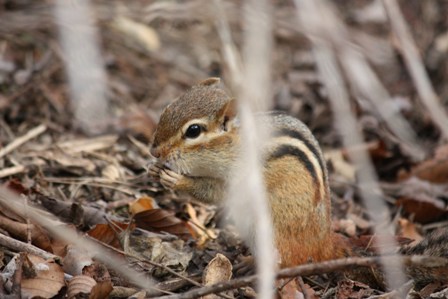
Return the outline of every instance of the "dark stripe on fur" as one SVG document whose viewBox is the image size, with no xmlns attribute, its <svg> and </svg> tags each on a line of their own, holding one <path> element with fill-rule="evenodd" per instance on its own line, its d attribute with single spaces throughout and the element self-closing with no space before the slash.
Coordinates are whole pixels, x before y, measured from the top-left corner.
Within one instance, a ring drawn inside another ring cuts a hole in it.
<svg viewBox="0 0 448 299">
<path fill-rule="evenodd" d="M 302 163 L 312 176 L 313 180 L 317 186 L 319 185 L 319 181 L 317 175 L 317 173 L 313 165 L 305 153 L 296 147 L 287 145 L 282 145 L 277 148 L 270 156 L 269 160 L 277 159 L 282 157 L 285 156 L 293 156 L 298 158 L 301 163 Z"/>
<path fill-rule="evenodd" d="M 289 136 L 289 137 L 297 139 L 303 142 L 310 150 L 314 155 L 317 160 L 322 171 L 324 178 L 324 182 L 327 178 L 326 168 L 324 167 L 324 163 L 321 155 L 316 147 L 306 138 L 299 132 L 295 130 L 289 129 L 282 129 L 274 132 L 274 136 Z"/>
</svg>

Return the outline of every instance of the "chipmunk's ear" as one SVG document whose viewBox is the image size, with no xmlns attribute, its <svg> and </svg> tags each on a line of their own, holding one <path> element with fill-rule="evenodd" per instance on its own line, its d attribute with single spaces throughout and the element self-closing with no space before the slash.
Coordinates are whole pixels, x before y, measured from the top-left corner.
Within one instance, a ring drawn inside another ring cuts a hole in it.
<svg viewBox="0 0 448 299">
<path fill-rule="evenodd" d="M 221 110 L 219 114 L 225 123 L 235 118 L 237 114 L 237 109 L 238 109 L 237 105 L 237 101 L 234 99 L 232 99 L 226 103 Z"/>
<path fill-rule="evenodd" d="M 211 86 L 216 85 L 220 83 L 220 78 L 216 77 L 213 77 L 206 79 L 197 84 L 197 85 L 202 86 Z"/>
</svg>

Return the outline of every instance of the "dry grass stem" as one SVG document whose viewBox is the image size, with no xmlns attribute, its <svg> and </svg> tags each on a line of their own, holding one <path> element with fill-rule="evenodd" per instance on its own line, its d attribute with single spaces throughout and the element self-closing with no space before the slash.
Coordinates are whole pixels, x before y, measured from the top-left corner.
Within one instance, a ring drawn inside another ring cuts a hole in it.
<svg viewBox="0 0 448 299">
<path fill-rule="evenodd" d="M 95 22 L 92 13 L 92 8 L 89 1 L 85 0 L 74 2 L 62 0 L 56 1 L 54 13 L 59 25 L 60 37 L 66 70 L 70 85 L 71 101 L 73 111 L 79 126 L 89 134 L 95 134 L 103 131 L 105 128 L 109 119 L 106 81 L 106 77 L 103 60 L 99 49 L 98 38 L 98 34 L 94 25 Z"/>
<path fill-rule="evenodd" d="M 426 72 L 420 55 L 410 32 L 396 0 L 383 0 L 382 2 L 388 15 L 393 30 L 400 44 L 400 50 L 402 53 L 406 64 L 421 100 L 426 106 L 434 121 L 442 132 L 446 140 L 448 137 L 448 117 L 444 108 L 440 105 L 440 101 L 436 93 Z"/>
<path fill-rule="evenodd" d="M 215 6 L 219 12 L 216 24 L 222 43 L 222 53 L 232 81 L 231 86 L 236 92 L 239 103 L 239 112 L 241 123 L 241 155 L 238 164 L 238 171 L 234 173 L 234 178 L 230 187 L 227 207 L 243 237 L 249 244 L 255 254 L 260 275 L 258 287 L 259 298 L 272 298 L 275 262 L 272 227 L 268 210 L 266 191 L 263 183 L 260 146 L 269 136 L 269 132 L 264 128 L 257 127 L 253 112 L 266 110 L 269 105 L 271 92 L 270 87 L 271 74 L 270 67 L 270 56 L 272 45 L 271 10 L 267 1 L 250 1 L 245 4 L 244 11 L 245 28 L 242 67 L 240 62 L 239 55 L 233 43 L 226 17 L 222 9 L 221 1 L 215 0 Z"/>
<path fill-rule="evenodd" d="M 337 17 L 323 1 L 303 0 L 296 0 L 298 15 L 313 45 L 313 51 L 316 58 L 317 68 L 328 91 L 330 101 L 335 117 L 336 125 L 342 137 L 343 142 L 346 147 L 358 146 L 364 142 L 350 105 L 349 97 L 337 58 L 339 53 L 334 52 L 335 47 L 331 42 L 336 39 L 337 32 L 331 25 L 336 23 L 330 21 Z M 388 210 L 383 200 L 375 171 L 366 150 L 349 151 L 350 159 L 357 167 L 361 195 L 373 222 L 375 226 L 375 231 L 379 239 L 381 255 L 392 252 L 396 244 L 392 233 L 388 228 Z M 382 262 L 387 284 L 392 289 L 398 289 L 405 281 L 401 260 L 397 257 L 396 259 Z"/>
<path fill-rule="evenodd" d="M 47 129 L 46 125 L 42 124 L 30 130 L 24 135 L 18 138 L 17 138 L 13 141 L 0 150 L 0 158 L 1 158 L 8 154 L 28 141 L 36 137 L 46 131 Z"/>
</svg>

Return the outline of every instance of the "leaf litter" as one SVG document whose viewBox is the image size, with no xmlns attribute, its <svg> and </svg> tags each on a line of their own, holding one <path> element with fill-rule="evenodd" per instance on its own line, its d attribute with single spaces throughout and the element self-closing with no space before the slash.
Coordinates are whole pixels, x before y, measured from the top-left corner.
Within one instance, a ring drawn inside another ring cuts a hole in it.
<svg viewBox="0 0 448 299">
<path fill-rule="evenodd" d="M 27 197 L 28 205 L 43 209 L 42 217 L 52 217 L 103 244 L 105 250 L 116 250 L 135 268 L 155 279 L 159 287 L 172 292 L 182 292 L 209 281 L 202 274 L 213 270 L 212 281 L 229 280 L 233 266 L 249 252 L 230 225 L 222 225 L 225 216 L 218 209 L 205 206 L 183 195 L 166 191 L 146 173 L 145 167 L 151 159 L 147 149 L 159 115 L 164 106 L 181 94 L 187 87 L 209 76 L 227 77 L 211 14 L 200 1 L 161 4 L 144 1 L 116 4 L 122 7 L 114 12 L 103 1 L 91 1 L 96 12 L 108 77 L 110 109 L 114 114 L 103 133 L 97 136 L 82 133 L 74 121 L 70 106 L 63 61 L 58 49 L 59 41 L 45 1 L 23 1 L 0 3 L 0 87 L 0 183 Z M 398 109 L 410 122 L 426 152 L 424 160 L 415 160 L 398 137 L 391 133 L 373 109 L 357 92 L 353 90 L 354 105 L 366 142 L 359 146 L 368 151 L 376 169 L 392 221 L 398 222 L 397 238 L 404 243 L 420 239 L 434 229 L 447 228 L 448 149 L 430 114 L 423 108 L 413 83 L 403 62 L 399 45 L 390 34 L 388 22 L 378 0 L 366 1 L 335 1 L 336 9 L 353 34 L 353 40 L 367 57 L 393 99 L 393 109 Z M 372 249 L 372 225 L 359 199 L 356 167 L 347 158 L 347 152 L 360 149 L 342 147 L 340 135 L 335 128 L 326 93 L 315 67 L 314 57 L 309 53 L 309 43 L 296 27 L 293 5 L 283 0 L 273 4 L 275 44 L 273 59 L 273 108 L 283 110 L 301 119 L 310 126 L 324 149 L 329 166 L 334 209 L 334 229 L 358 240 L 356 244 Z M 146 294 L 74 247 L 54 238 L 46 230 L 2 206 L 0 213 L 0 233 L 24 243 L 22 250 L 2 244 L 0 249 L 2 285 L 0 295 L 19 294 L 23 297 L 79 296 L 83 292 L 92 298 L 105 298 L 110 294 L 122 299 L 135 294 L 144 298 Z M 436 92 L 446 109 L 448 70 L 448 25 L 444 20 L 445 3 L 434 1 L 399 1 Z M 293 283 L 280 296 L 303 294 L 303 285 L 309 299 L 333 295 L 339 298 L 364 298 L 385 292 L 377 286 L 325 276 L 304 277 L 305 284 Z M 240 1 L 225 1 L 236 44 L 241 45 Z M 411 291 L 423 298 L 441 296 L 448 286 L 431 283 Z M 27 246 L 35 246 L 58 256 L 61 260 L 48 260 L 25 252 Z M 226 296 L 247 297 L 254 291 L 247 287 L 227 292 Z"/>
</svg>

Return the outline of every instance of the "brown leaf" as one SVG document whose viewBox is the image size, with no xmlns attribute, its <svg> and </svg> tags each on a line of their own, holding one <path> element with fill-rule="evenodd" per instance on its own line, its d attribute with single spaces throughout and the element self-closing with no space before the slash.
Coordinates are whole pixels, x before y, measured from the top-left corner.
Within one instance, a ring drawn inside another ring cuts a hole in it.
<svg viewBox="0 0 448 299">
<path fill-rule="evenodd" d="M 29 189 L 23 185 L 21 181 L 20 182 L 17 178 L 13 178 L 6 183 L 6 187 L 15 192 L 19 194 L 23 194 L 28 195 L 29 193 Z"/>
<path fill-rule="evenodd" d="M 175 217 L 174 213 L 161 209 L 153 209 L 137 213 L 134 217 L 135 222 L 137 227 L 151 231 L 160 232 L 167 232 L 178 236 L 184 239 L 187 239 L 191 237 L 196 237 L 194 232 L 191 228 L 188 223 L 179 219 L 180 218 Z"/>
<path fill-rule="evenodd" d="M 87 232 L 88 235 L 106 244 L 118 249 L 122 249 L 121 243 L 117 234 L 127 229 L 130 224 L 114 221 L 109 224 L 98 224 Z M 135 225 L 133 223 L 130 228 L 133 229 Z M 110 226 L 113 224 L 114 228 Z"/>
<path fill-rule="evenodd" d="M 360 235 L 362 236 L 349 238 L 349 241 L 352 246 L 370 252 L 380 253 L 380 247 L 378 246 L 385 246 L 384 242 L 383 244 L 378 245 L 378 236 L 372 235 Z M 412 242 L 413 241 L 409 239 L 404 237 L 396 236 L 394 238 L 394 243 L 388 245 L 390 246 L 387 247 L 391 248 L 391 246 L 397 245 L 399 246 L 406 245 Z"/>
<path fill-rule="evenodd" d="M 32 255 L 27 256 L 29 263 L 25 263 L 32 266 L 32 271 L 24 269 L 24 275 L 27 273 L 33 273 L 32 277 L 25 277 L 22 279 L 21 286 L 22 298 L 30 298 L 35 297 L 50 298 L 54 296 L 65 286 L 64 273 L 60 265 L 51 260 L 47 261 L 40 257 Z"/>
<path fill-rule="evenodd" d="M 4 229 L 4 230 L 9 232 L 12 236 L 16 237 L 23 241 L 27 241 L 28 234 L 30 234 L 32 243 L 38 247 L 48 252 L 52 252 L 51 242 L 49 237 L 47 233 L 37 225 L 31 224 L 21 223 L 17 221 L 14 221 L 4 216 L 0 215 L 0 228 Z"/>
<path fill-rule="evenodd" d="M 404 197 L 397 200 L 396 205 L 398 206 L 402 206 L 403 210 L 412 215 L 414 220 L 420 223 L 426 223 L 434 221 L 448 213 L 442 202 L 438 200 L 429 198 L 406 198 Z"/>
<path fill-rule="evenodd" d="M 402 206 L 403 210 L 409 214 L 412 215 L 414 220 L 421 223 L 425 223 L 436 220 L 440 217 L 447 214 L 448 211 L 445 203 L 441 198 L 445 196 L 448 189 L 447 185 L 441 185 L 422 180 L 416 177 L 413 177 L 397 184 L 382 184 L 383 188 L 390 195 L 398 198 L 396 202 L 396 206 Z"/>
<path fill-rule="evenodd" d="M 88 276 L 84 275 L 80 275 L 73 277 L 70 281 L 68 285 L 67 295 L 69 299 L 75 298 L 79 298 L 83 294 L 90 294 L 93 288 L 96 284 L 96 281 L 92 278 Z"/>
<path fill-rule="evenodd" d="M 419 242 L 423 239 L 422 235 L 418 232 L 415 224 L 408 220 L 403 218 L 400 218 L 398 222 L 400 232 L 399 235 L 408 239 L 413 240 L 410 244 L 412 246 L 413 244 L 417 244 Z"/>
<path fill-rule="evenodd" d="M 90 298 L 106 298 L 112 290 L 113 286 L 112 287 L 111 277 L 106 267 L 102 264 L 98 263 L 93 264 L 85 267 L 82 272 L 85 275 L 92 277 L 97 283 L 92 290 Z"/>
<path fill-rule="evenodd" d="M 212 229 L 208 229 L 205 227 L 204 220 L 208 218 L 206 215 L 205 208 L 201 207 L 199 207 L 201 213 L 201 217 L 198 217 L 198 213 L 196 211 L 190 203 L 186 203 L 186 208 L 187 212 L 190 217 L 190 222 L 194 224 L 192 227 L 197 235 L 197 246 L 200 247 L 204 245 L 209 239 L 216 239 L 217 235 Z"/>
<path fill-rule="evenodd" d="M 373 291 L 368 285 L 358 282 L 346 279 L 344 280 L 339 282 L 337 287 L 336 296 L 334 297 L 341 299 L 350 299 L 365 298 L 370 296 L 373 292 Z"/>
<path fill-rule="evenodd" d="M 277 281 L 276 282 L 277 289 L 279 289 L 278 293 L 278 297 L 282 299 L 293 298 L 303 298 L 303 294 L 300 293 L 299 288 L 295 279 L 291 280 L 292 279 L 281 279 Z"/>
<path fill-rule="evenodd" d="M 153 198 L 148 196 L 144 196 L 136 200 L 129 204 L 129 210 L 132 215 L 134 215 L 141 212 L 154 209 L 157 205 Z"/>
<path fill-rule="evenodd" d="M 156 123 L 153 118 L 148 114 L 142 110 L 135 110 L 121 117 L 117 124 L 117 129 L 126 133 L 129 133 L 135 136 L 139 135 L 144 137 L 148 142 L 151 138 L 156 126 Z"/>
<path fill-rule="evenodd" d="M 65 272 L 74 276 L 76 275 L 80 275 L 85 267 L 91 265 L 93 262 L 91 255 L 86 251 L 77 247 L 72 245 L 67 246 L 66 254 L 63 260 L 63 268 Z"/>
<path fill-rule="evenodd" d="M 220 282 L 224 282 L 229 280 L 232 276 L 232 265 L 230 261 L 222 254 L 218 253 L 209 263 L 204 270 L 202 280 L 204 285 L 211 285 Z M 209 295 L 202 297 L 206 299 L 210 299 L 221 298 L 220 296 L 213 294 L 209 294 Z"/>
<path fill-rule="evenodd" d="M 422 180 L 423 180 L 435 183 L 448 183 L 448 145 L 446 144 L 436 149 L 435 153 L 433 158 L 424 161 L 412 169 L 410 173 L 404 177 L 414 176 Z"/>
</svg>

